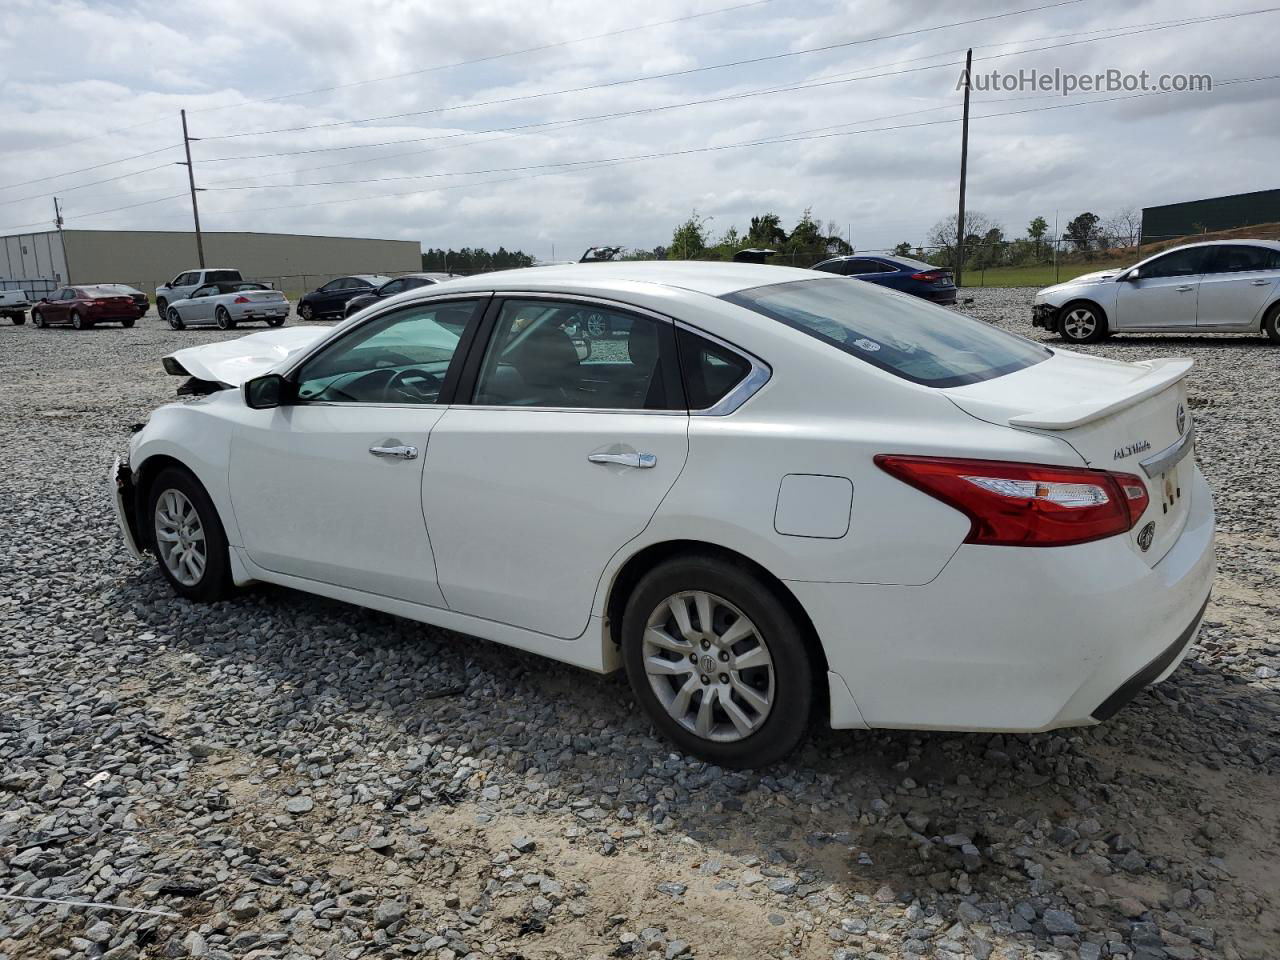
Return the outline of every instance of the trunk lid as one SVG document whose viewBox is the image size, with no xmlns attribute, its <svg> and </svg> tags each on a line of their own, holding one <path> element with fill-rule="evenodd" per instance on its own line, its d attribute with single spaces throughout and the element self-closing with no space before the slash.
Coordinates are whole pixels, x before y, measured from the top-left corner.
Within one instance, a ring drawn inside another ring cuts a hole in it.
<svg viewBox="0 0 1280 960">
<path fill-rule="evenodd" d="M 961 409 L 980 420 L 1061 438 L 1092 468 L 1131 474 L 1141 479 L 1151 499 L 1148 508 L 1127 536 L 1131 547 L 1153 567 L 1175 543 L 1186 523 L 1195 461 L 1189 449 L 1192 426 L 1187 401 L 1185 378 L 1193 363 L 1189 359 L 1168 359 L 1128 363 L 1057 350 L 1051 359 L 1005 376 L 942 391 Z M 1185 448 L 1188 455 L 1175 458 Z"/>
<path fill-rule="evenodd" d="M 268 301 L 279 301 L 285 299 L 283 292 L 273 290 L 265 291 L 243 291 L 237 295 L 244 297 L 253 302 Z"/>
<path fill-rule="evenodd" d="M 168 371 L 234 387 L 270 371 L 301 351 L 318 342 L 330 332 L 330 325 L 280 328 L 221 342 L 181 349 L 167 356 L 165 366 Z M 170 360 L 179 368 L 174 370 Z"/>
</svg>

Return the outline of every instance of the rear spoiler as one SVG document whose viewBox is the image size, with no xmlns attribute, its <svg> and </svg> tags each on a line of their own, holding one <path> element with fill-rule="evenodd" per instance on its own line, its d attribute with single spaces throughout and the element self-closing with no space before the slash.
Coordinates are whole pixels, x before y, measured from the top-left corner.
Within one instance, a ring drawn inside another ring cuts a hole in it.
<svg viewBox="0 0 1280 960">
<path fill-rule="evenodd" d="M 1009 419 L 1010 426 L 1050 430 L 1067 430 L 1101 419 L 1133 406 L 1165 390 L 1188 375 L 1195 361 L 1188 358 L 1167 358 L 1137 362 L 1135 366 L 1147 367 L 1149 372 L 1139 377 L 1119 390 L 1115 389 L 1098 394 L 1093 399 L 1050 410 L 1016 416 Z"/>
</svg>

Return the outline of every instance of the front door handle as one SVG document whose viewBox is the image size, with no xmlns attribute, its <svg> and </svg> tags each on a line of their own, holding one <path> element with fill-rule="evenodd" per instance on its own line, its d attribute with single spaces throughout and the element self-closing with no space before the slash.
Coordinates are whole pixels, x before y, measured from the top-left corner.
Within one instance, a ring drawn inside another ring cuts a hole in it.
<svg viewBox="0 0 1280 960">
<path fill-rule="evenodd" d="M 612 464 L 641 469 L 655 468 L 657 460 L 655 454 L 638 453 L 595 453 L 589 454 L 587 459 L 592 463 L 605 464 Z"/>
<path fill-rule="evenodd" d="M 1267 279 L 1258 278 L 1251 281 L 1251 285 L 1257 286 L 1261 286 L 1268 285 L 1274 281 Z"/>
<path fill-rule="evenodd" d="M 409 460 L 415 459 L 418 455 L 418 450 L 416 446 L 399 444 L 387 446 L 375 445 L 369 448 L 370 453 L 379 457 Z"/>
<path fill-rule="evenodd" d="M 1188 292 L 1195 289 L 1194 285 L 1188 285 L 1180 285 L 1175 288 L 1179 292 Z"/>
</svg>

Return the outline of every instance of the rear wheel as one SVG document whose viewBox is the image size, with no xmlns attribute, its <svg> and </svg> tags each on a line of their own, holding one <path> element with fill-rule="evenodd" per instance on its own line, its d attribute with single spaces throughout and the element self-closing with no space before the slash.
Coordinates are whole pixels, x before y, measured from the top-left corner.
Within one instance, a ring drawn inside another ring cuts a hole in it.
<svg viewBox="0 0 1280 960">
<path fill-rule="evenodd" d="M 771 587 L 746 567 L 710 557 L 690 556 L 666 562 L 643 577 L 628 600 L 623 618 L 622 637 L 623 659 L 633 692 L 660 730 L 685 751 L 728 768 L 764 767 L 788 755 L 803 738 L 813 702 L 813 669 L 799 628 Z"/>
<path fill-rule="evenodd" d="M 1058 331 L 1063 340 L 1072 343 L 1092 343 L 1103 339 L 1107 334 L 1107 322 L 1100 309 L 1092 304 L 1082 302 L 1069 304 L 1061 310 L 1058 322 Z"/>
<path fill-rule="evenodd" d="M 1272 342 L 1280 343 L 1280 302 L 1271 307 L 1264 318 L 1262 326 L 1263 330 Z"/>
<path fill-rule="evenodd" d="M 164 470 L 157 476 L 150 489 L 148 500 L 152 545 L 161 572 L 177 594 L 193 601 L 208 602 L 223 598 L 232 586 L 227 541 L 212 501 L 198 481 L 184 469 L 172 467 Z"/>
<path fill-rule="evenodd" d="M 167 314 L 167 319 L 171 328 L 175 330 L 182 330 L 185 325 L 176 308 L 169 308 Z"/>
<path fill-rule="evenodd" d="M 73 311 L 70 316 L 71 324 L 75 330 L 84 330 L 88 325 L 81 315 L 78 311 Z"/>
<path fill-rule="evenodd" d="M 13 324 L 16 326 L 24 325 L 26 321 L 25 315 L 21 314 L 16 314 L 11 317 Z"/>
<path fill-rule="evenodd" d="M 224 307 L 219 306 L 215 313 L 215 320 L 219 329 L 224 330 L 234 329 L 236 326 L 236 322 Z"/>
</svg>

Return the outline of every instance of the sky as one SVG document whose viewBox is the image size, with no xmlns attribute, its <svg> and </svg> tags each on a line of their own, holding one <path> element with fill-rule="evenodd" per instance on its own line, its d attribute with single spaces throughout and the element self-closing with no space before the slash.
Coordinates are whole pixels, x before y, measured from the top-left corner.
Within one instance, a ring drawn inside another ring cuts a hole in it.
<svg viewBox="0 0 1280 960">
<path fill-rule="evenodd" d="M 542 259 L 576 258 L 590 244 L 648 248 L 669 242 L 674 227 L 697 210 L 713 238 L 770 211 L 789 229 L 806 210 L 862 251 L 926 243 L 931 226 L 957 209 L 962 93 L 957 89 L 965 47 L 974 47 L 975 70 L 1209 74 L 1214 90 L 1125 98 L 1123 93 L 973 92 L 967 203 L 1018 237 L 1036 215 L 1060 226 L 1085 209 L 1105 218 L 1123 209 L 1276 187 L 1280 79 L 1229 83 L 1278 74 L 1271 64 L 1280 11 L 1193 24 L 1165 24 L 1266 8 L 1257 0 L 1106 3 L 1102 0 L 975 0 L 969 3 L 703 0 L 531 0 L 518 4 L 493 0 L 348 0 L 339 6 L 306 0 L 224 0 L 216 7 L 187 0 L 6 0 L 0 40 L 0 234 L 49 229 L 56 194 L 68 229 L 176 229 L 192 225 L 179 110 L 187 109 L 203 228 L 420 240 L 424 247 L 520 248 Z"/>
</svg>

